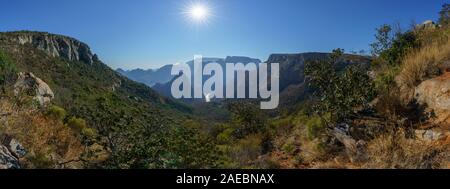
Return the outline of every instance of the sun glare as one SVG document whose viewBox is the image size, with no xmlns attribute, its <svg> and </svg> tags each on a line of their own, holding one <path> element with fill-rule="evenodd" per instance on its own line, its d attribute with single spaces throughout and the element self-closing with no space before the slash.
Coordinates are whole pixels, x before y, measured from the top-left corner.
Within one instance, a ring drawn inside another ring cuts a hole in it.
<svg viewBox="0 0 450 189">
<path fill-rule="evenodd" d="M 208 23 L 211 16 L 212 16 L 212 12 L 209 6 L 208 6 L 204 3 L 191 3 L 185 7 L 183 13 L 189 20 L 189 21 L 194 23 L 197 24 L 206 24 Z"/>
<path fill-rule="evenodd" d="M 191 7 L 189 12 L 191 16 L 194 20 L 201 21 L 205 20 L 207 18 L 208 14 L 208 10 L 205 6 L 201 5 L 196 5 L 192 7 Z"/>
</svg>

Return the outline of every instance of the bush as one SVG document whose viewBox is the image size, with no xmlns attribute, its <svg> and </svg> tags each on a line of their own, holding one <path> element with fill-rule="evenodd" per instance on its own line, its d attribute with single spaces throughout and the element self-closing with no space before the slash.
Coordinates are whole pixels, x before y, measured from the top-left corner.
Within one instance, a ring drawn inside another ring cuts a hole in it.
<svg viewBox="0 0 450 189">
<path fill-rule="evenodd" d="M 229 109 L 232 115 L 232 121 L 235 131 L 233 135 L 236 139 L 244 138 L 249 135 L 254 134 L 262 133 L 266 130 L 267 120 L 267 116 L 255 105 L 251 103 L 247 102 L 237 102 L 229 105 Z"/>
<path fill-rule="evenodd" d="M 68 120 L 67 125 L 71 128 L 79 132 L 80 132 L 88 127 L 87 126 L 87 125 L 85 120 L 80 118 L 73 117 Z"/>
<path fill-rule="evenodd" d="M 307 133 L 306 134 L 307 138 L 310 140 L 312 140 L 316 138 L 322 133 L 323 133 L 326 127 L 325 122 L 324 124 L 322 120 L 320 117 L 316 116 L 312 116 L 305 124 Z"/>
<path fill-rule="evenodd" d="M 64 120 L 67 114 L 66 110 L 58 106 L 53 105 L 53 106 L 50 107 L 47 111 L 47 116 L 48 116 L 57 120 Z"/>
<path fill-rule="evenodd" d="M 256 160 L 262 153 L 263 149 L 262 146 L 263 140 L 261 135 L 250 135 L 245 138 L 238 141 L 234 147 L 232 147 L 231 156 L 239 164 L 241 168 L 244 167 L 248 166 L 252 164 L 252 161 Z"/>
<path fill-rule="evenodd" d="M 3 89 L 4 85 L 5 85 L 14 80 L 14 78 L 17 72 L 17 70 L 14 64 L 12 64 L 12 62 L 10 58 L 4 53 L 1 50 L 0 52 L 0 84 L 2 87 Z"/>
<path fill-rule="evenodd" d="M 233 136 L 232 136 L 235 131 L 233 130 L 235 129 L 229 128 L 227 129 L 226 129 L 218 135 L 217 136 L 216 138 L 219 144 L 228 144 L 233 140 Z"/>
</svg>

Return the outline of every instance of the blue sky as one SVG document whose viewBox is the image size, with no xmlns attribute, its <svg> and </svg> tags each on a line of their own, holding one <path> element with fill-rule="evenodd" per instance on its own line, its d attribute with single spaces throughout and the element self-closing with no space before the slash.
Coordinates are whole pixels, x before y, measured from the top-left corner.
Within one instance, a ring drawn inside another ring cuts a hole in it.
<svg viewBox="0 0 450 189">
<path fill-rule="evenodd" d="M 186 61 L 193 58 L 196 53 L 209 57 L 224 57 L 228 55 L 240 55 L 258 58 L 265 60 L 271 53 L 292 53 L 318 51 L 326 52 L 339 47 L 348 51 L 353 50 L 369 49 L 368 44 L 373 41 L 374 29 L 384 23 L 392 24 L 398 22 L 407 27 L 414 21 L 418 23 L 429 19 L 436 20 L 441 6 L 447 0 L 38 0 L 0 0 L 0 31 L 27 30 L 46 31 L 71 36 L 89 44 L 105 63 L 114 68 L 154 68 L 167 64 Z M 182 13 L 192 3 L 207 4 L 212 15 L 206 24 L 195 24 Z"/>
</svg>

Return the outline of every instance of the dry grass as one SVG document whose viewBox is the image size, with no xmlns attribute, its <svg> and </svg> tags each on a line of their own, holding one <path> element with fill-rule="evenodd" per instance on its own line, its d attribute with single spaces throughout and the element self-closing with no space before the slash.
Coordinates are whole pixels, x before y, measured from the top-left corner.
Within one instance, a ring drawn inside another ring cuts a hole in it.
<svg viewBox="0 0 450 189">
<path fill-rule="evenodd" d="M 68 127 L 60 120 L 56 120 L 45 116 L 38 110 L 31 108 L 20 108 L 16 107 L 4 100 L 0 100 L 0 105 L 3 110 L 7 110 L 9 115 L 4 117 L 1 121 L 0 128 L 0 134 L 10 136 L 21 142 L 28 152 L 26 156 L 21 160 L 24 167 L 29 168 L 75 168 L 80 165 L 67 165 L 63 163 L 73 160 L 77 160 L 85 150 L 85 149 L 76 133 Z"/>
<path fill-rule="evenodd" d="M 450 157 L 449 146 L 441 144 L 405 138 L 403 132 L 381 136 L 375 139 L 368 144 L 368 161 L 363 164 L 361 168 L 405 169 L 427 169 L 446 168 L 448 159 Z"/>
<path fill-rule="evenodd" d="M 440 67 L 450 60 L 450 38 L 441 39 L 441 37 L 439 41 L 433 40 L 428 41 L 434 41 L 417 50 L 410 52 L 404 59 L 402 64 L 402 68 L 400 73 L 396 79 L 396 82 L 401 91 L 402 96 L 401 98 L 404 103 L 408 103 L 412 100 L 414 93 L 414 88 L 418 85 L 423 81 L 429 78 L 440 74 L 442 68 Z"/>
</svg>

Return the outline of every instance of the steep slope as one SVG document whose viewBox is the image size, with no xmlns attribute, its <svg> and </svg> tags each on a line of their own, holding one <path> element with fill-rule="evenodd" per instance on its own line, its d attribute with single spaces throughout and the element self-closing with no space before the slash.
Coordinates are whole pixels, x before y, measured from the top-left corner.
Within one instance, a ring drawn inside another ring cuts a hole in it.
<svg viewBox="0 0 450 189">
<path fill-rule="evenodd" d="M 17 97 L 14 93 L 14 84 L 18 79 L 19 75 L 30 76 L 35 76 L 35 80 L 44 83 L 52 90 L 51 103 L 47 106 L 35 108 L 28 108 L 40 115 L 37 120 L 47 119 L 47 112 L 54 112 L 61 117 L 58 122 L 62 125 L 73 125 L 73 129 L 84 133 L 81 138 L 84 145 L 100 144 L 102 151 L 107 151 L 108 157 L 100 162 L 91 162 L 85 159 L 73 160 L 85 162 L 87 166 L 121 168 L 127 168 L 198 167 L 212 167 L 213 162 L 208 157 L 201 160 L 188 157 L 194 154 L 185 151 L 187 149 L 194 150 L 198 147 L 207 151 L 197 150 L 203 154 L 208 154 L 208 150 L 213 150 L 212 146 L 206 142 L 207 138 L 199 136 L 199 132 L 183 127 L 183 122 L 191 117 L 190 108 L 170 99 L 159 95 L 148 86 L 130 80 L 111 69 L 100 61 L 97 56 L 90 51 L 87 45 L 72 38 L 48 33 L 23 31 L 15 32 L 0 33 L 0 51 L 8 60 L 8 64 L 15 68 L 8 73 L 3 75 L 3 60 L 0 71 L 1 84 L 0 99 L 14 107 L 18 107 L 18 113 L 27 112 L 22 101 L 16 101 Z M 4 119 L 25 119 L 23 116 L 11 117 L 10 113 L 6 112 Z M 0 127 L 0 136 L 5 128 L 9 128 L 14 125 L 7 124 Z M 84 128 L 93 129 L 88 131 L 93 138 L 85 137 Z M 20 131 L 17 135 L 35 134 Z M 4 123 L 25 123 L 8 121 Z M 170 166 L 164 161 L 171 161 Z M 16 128 L 24 127 L 19 124 Z M 7 83 L 3 82 L 6 77 Z"/>
<path fill-rule="evenodd" d="M 144 101 L 156 106 L 165 107 L 184 108 L 175 102 L 160 96 L 150 88 L 132 81 L 118 74 L 100 61 L 96 55 L 92 53 L 87 45 L 72 38 L 45 33 L 31 32 L 11 32 L 7 33 L 0 33 L 0 48 L 13 59 L 18 69 L 22 72 L 31 72 L 48 83 L 55 92 L 55 102 L 64 106 L 70 106 L 76 104 L 79 98 L 86 98 L 101 94 L 114 94 L 132 103 L 135 101 Z"/>
</svg>

